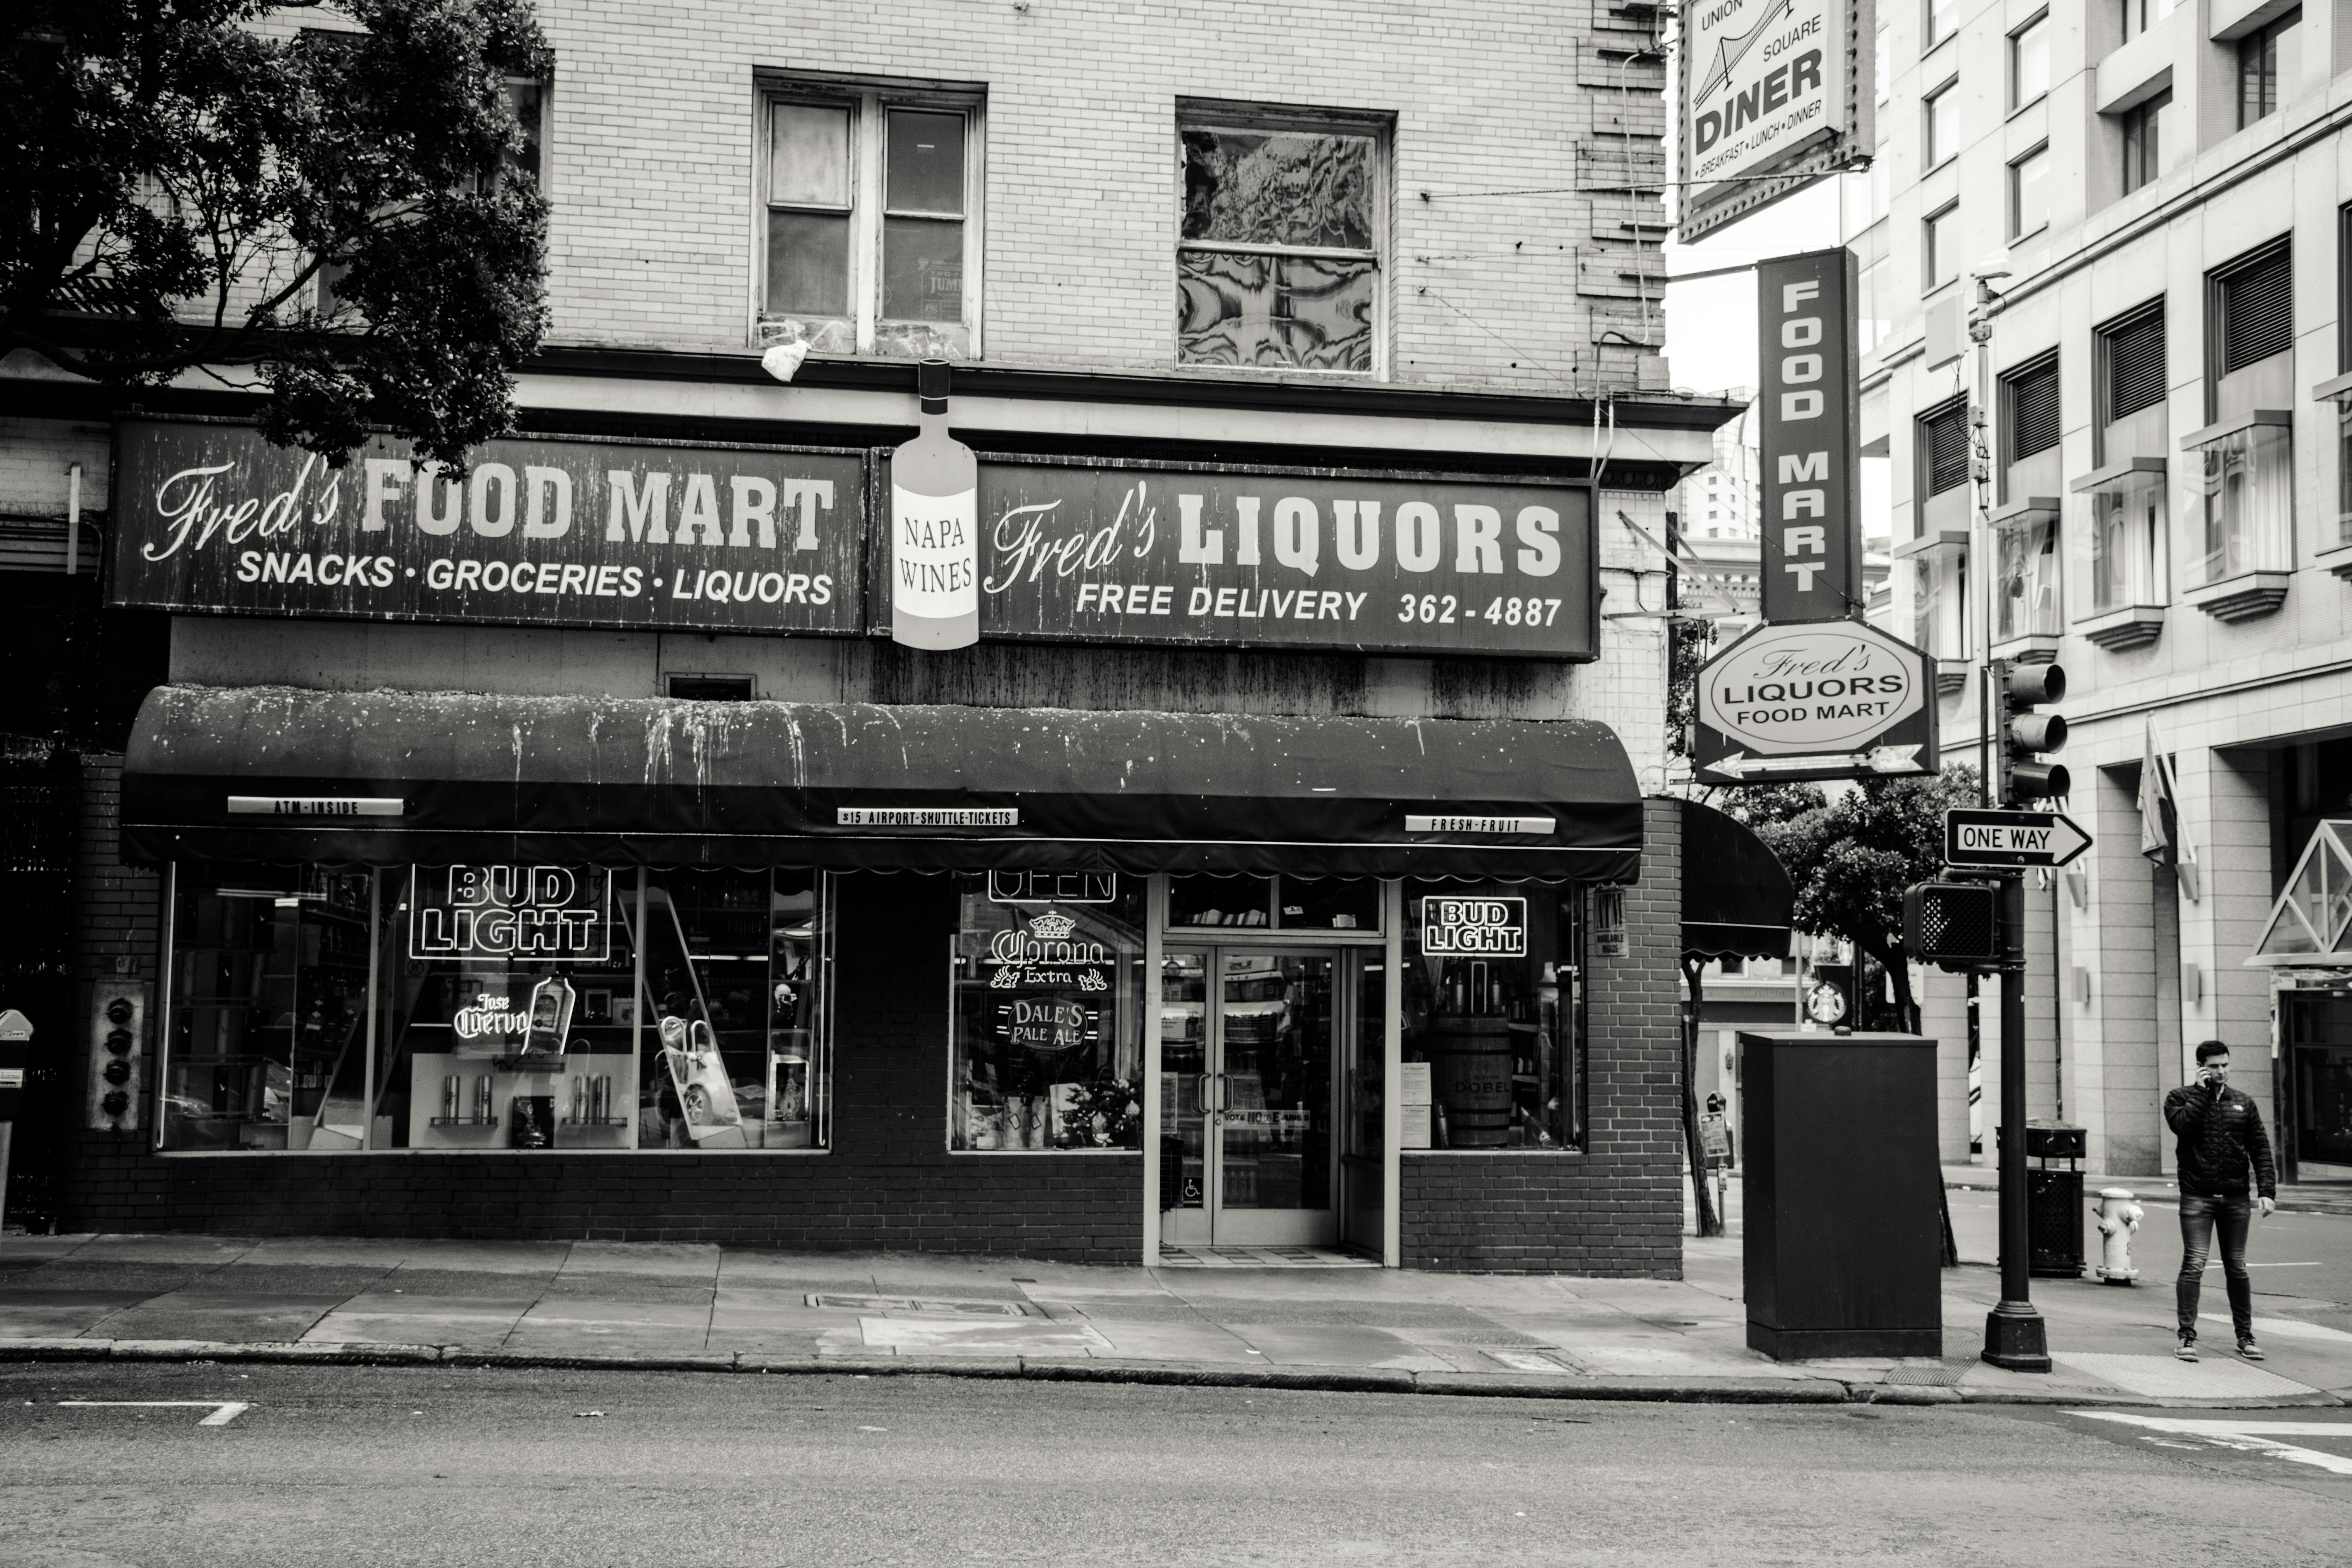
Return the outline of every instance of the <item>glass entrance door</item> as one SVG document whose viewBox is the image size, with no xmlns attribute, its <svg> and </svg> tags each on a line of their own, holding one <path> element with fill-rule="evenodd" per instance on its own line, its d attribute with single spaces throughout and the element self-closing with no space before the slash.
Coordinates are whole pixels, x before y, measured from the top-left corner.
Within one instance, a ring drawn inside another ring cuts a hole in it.
<svg viewBox="0 0 2352 1568">
<path fill-rule="evenodd" d="M 1170 949 L 1162 964 L 1162 1237 L 1170 1242 L 1217 1245 L 1328 1245 L 1338 1240 L 1332 1079 L 1343 1005 L 1338 955 L 1330 951 Z"/>
</svg>

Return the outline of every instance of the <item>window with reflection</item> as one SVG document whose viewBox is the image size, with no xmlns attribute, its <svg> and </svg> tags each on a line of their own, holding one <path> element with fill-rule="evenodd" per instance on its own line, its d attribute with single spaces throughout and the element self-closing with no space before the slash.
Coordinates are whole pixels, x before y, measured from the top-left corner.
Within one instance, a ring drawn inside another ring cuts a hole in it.
<svg viewBox="0 0 2352 1568">
<path fill-rule="evenodd" d="M 1366 372 L 1372 371 L 1381 273 L 1380 139 L 1367 127 L 1253 126 L 1200 121 L 1181 127 L 1185 187 L 1177 258 L 1179 363 L 1265 368 Z"/>
<path fill-rule="evenodd" d="M 813 85 L 767 98 L 762 105 L 765 214 L 765 268 L 758 337 L 763 344 L 805 342 L 820 353 L 971 358 L 978 237 L 971 206 L 980 138 L 981 104 L 954 99 L 908 101 L 896 94 L 835 90 Z"/>
<path fill-rule="evenodd" d="M 189 866 L 177 875 L 169 960 L 170 1013 L 157 1119 L 163 1148 L 197 1152 L 345 1150 L 361 1148 L 367 1122 L 366 1030 L 369 978 L 375 942 L 372 873 L 312 867 Z"/>
<path fill-rule="evenodd" d="M 826 884 L 815 872 L 476 865 L 368 870 L 180 866 L 175 878 L 163 1142 L 166 1150 L 726 1151 L 821 1149 L 829 1142 Z"/>
<path fill-rule="evenodd" d="M 1002 872 L 961 879 L 953 965 L 954 1001 L 950 1080 L 950 1148 L 977 1152 L 1139 1150 L 1141 1146 L 1146 880 L 1116 873 Z"/>
<path fill-rule="evenodd" d="M 1402 1080 L 1399 1084 L 1405 1148 L 1554 1151 L 1581 1147 L 1583 1135 L 1578 890 L 1533 883 L 1408 881 L 1404 886 Z"/>
</svg>

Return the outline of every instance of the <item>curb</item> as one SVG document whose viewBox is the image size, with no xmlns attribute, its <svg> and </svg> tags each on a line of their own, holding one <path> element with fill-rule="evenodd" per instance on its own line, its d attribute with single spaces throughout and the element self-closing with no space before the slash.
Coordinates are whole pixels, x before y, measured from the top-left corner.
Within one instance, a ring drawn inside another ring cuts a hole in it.
<svg viewBox="0 0 2352 1568">
<path fill-rule="evenodd" d="M 1188 1363 L 997 1356 L 765 1356 L 753 1352 L 615 1354 L 491 1351 L 446 1346 L 355 1342 L 325 1343 L 0 1338 L 0 1365 L 100 1362 L 441 1367 L 463 1369 L 659 1372 L 800 1376 L 936 1376 L 965 1379 L 1308 1392 L 1664 1404 L 1953 1405 L 2084 1405 L 2155 1408 L 2250 1408 L 2338 1407 L 2352 1402 L 2326 1390 L 2261 1400 L 2159 1399 L 2115 1392 L 2052 1392 L 1864 1383 L 1823 1376 L 1657 1378 L 1405 1371 L 1382 1368 L 1276 1369 Z"/>
</svg>

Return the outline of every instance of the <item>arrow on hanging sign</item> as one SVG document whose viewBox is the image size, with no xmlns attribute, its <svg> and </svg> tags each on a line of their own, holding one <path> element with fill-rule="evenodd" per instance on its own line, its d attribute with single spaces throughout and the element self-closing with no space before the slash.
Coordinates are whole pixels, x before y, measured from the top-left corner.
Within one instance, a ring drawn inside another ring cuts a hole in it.
<svg viewBox="0 0 2352 1568">
<path fill-rule="evenodd" d="M 1919 760 L 1920 745 L 1881 746 L 1865 752 L 1775 757 L 1750 756 L 1738 752 L 1708 763 L 1697 771 L 1703 775 L 1719 775 L 1733 782 L 1808 778 L 1851 778 L 1869 774 L 1891 775 L 1921 773 L 1927 771 Z"/>
</svg>

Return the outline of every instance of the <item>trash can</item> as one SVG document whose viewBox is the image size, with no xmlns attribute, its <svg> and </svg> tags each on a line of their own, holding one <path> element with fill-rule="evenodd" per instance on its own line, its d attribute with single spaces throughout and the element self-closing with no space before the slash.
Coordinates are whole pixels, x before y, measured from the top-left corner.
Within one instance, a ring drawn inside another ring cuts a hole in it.
<svg viewBox="0 0 2352 1568">
<path fill-rule="evenodd" d="M 2086 1155 L 2086 1134 L 2082 1126 L 2045 1121 L 2029 1121 L 2026 1128 L 2028 1237 L 2031 1277 L 2045 1279 L 2080 1279 L 2085 1268 L 2084 1176 L 2079 1165 Z"/>
<path fill-rule="evenodd" d="M 1743 1258 L 1748 1346 L 1778 1360 L 1853 1356 L 1933 1357 L 1942 1354 L 1940 1172 L 1937 1158 L 1936 1040 L 1900 1034 L 1747 1031 L 1741 1032 L 1744 1214 Z"/>
</svg>

